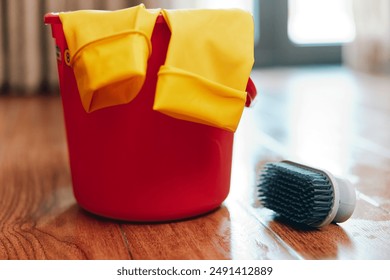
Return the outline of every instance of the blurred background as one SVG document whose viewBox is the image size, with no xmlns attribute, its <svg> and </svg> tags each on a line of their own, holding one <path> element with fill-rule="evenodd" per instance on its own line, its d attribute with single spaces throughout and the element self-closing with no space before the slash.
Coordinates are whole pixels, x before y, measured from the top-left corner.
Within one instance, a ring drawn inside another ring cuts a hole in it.
<svg viewBox="0 0 390 280">
<path fill-rule="evenodd" d="M 249 10 L 254 16 L 256 31 L 255 49 L 256 67 L 262 67 L 334 64 L 342 64 L 356 70 L 390 75 L 390 1 L 386 0 L 212 0 L 161 0 L 157 1 L 105 0 L 0 0 L 0 94 L 7 95 L 58 94 L 58 87 L 54 45 L 51 35 L 50 27 L 43 24 L 44 13 L 88 9 L 99 9 L 112 10 L 124 8 L 143 3 L 149 8 L 229 8 L 234 7 Z"/>
</svg>

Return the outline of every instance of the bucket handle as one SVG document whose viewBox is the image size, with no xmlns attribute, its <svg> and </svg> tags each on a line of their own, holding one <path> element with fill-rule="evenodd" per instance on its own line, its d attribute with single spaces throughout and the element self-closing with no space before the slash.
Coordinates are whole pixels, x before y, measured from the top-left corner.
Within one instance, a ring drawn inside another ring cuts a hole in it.
<svg viewBox="0 0 390 280">
<path fill-rule="evenodd" d="M 248 107 L 252 107 L 250 106 L 254 104 L 254 100 L 257 95 L 257 90 L 255 85 L 252 79 L 250 78 L 249 77 L 248 82 L 246 88 L 247 95 L 246 100 L 245 106 Z"/>
</svg>

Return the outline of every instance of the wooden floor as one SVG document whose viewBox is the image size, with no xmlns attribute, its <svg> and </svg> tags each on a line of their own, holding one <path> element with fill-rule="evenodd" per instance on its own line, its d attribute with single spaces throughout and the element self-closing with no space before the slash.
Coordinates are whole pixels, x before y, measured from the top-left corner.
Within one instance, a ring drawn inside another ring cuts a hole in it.
<svg viewBox="0 0 390 280">
<path fill-rule="evenodd" d="M 185 221 L 155 224 L 138 224 L 112 221 L 89 214 L 78 206 L 73 196 L 60 97 L 0 97 L 0 259 L 368 259 L 390 259 L 390 77 L 367 75 L 339 67 L 319 67 L 315 68 L 288 68 L 257 70 L 251 75 L 259 91 L 256 105 L 245 111 L 235 138 L 231 191 L 229 197 L 219 209 L 207 215 Z M 263 208 L 256 199 L 256 174 L 264 163 L 281 159 L 292 159 L 327 169 L 335 175 L 349 179 L 356 187 L 358 199 L 356 209 L 350 220 L 339 225 L 333 224 L 319 230 L 303 230 L 292 227 L 278 220 L 271 211 Z"/>
</svg>

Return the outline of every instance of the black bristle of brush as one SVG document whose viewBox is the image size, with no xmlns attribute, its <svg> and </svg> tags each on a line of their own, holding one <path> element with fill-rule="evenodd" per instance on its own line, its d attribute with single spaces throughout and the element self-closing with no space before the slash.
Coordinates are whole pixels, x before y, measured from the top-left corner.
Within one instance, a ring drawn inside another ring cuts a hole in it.
<svg viewBox="0 0 390 280">
<path fill-rule="evenodd" d="M 315 170 L 308 169 L 285 162 L 279 162 L 275 163 L 267 163 L 260 175 L 258 186 L 259 198 L 263 205 L 285 218 L 295 223 L 311 226 L 316 226 L 326 219 L 332 209 L 334 194 L 332 183 L 326 175 Z"/>
</svg>

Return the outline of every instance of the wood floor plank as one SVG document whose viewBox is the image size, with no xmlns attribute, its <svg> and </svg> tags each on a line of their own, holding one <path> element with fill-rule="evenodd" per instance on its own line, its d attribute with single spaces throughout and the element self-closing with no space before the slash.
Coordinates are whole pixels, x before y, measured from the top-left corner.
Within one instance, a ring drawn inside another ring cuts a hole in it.
<svg viewBox="0 0 390 280">
<path fill-rule="evenodd" d="M 228 259 L 230 255 L 229 241 L 226 224 L 228 217 L 226 208 L 222 208 L 208 215 L 194 219 L 184 221 L 168 223 L 144 224 L 123 224 L 123 228 L 132 254 L 135 259 Z"/>
<path fill-rule="evenodd" d="M 293 252 L 289 252 L 273 235 L 270 231 L 261 224 L 255 218 L 247 213 L 239 205 L 231 203 L 227 203 L 219 209 L 209 214 L 189 220 L 168 223 L 150 224 L 124 224 L 123 229 L 126 235 L 132 254 L 135 259 L 252 259 L 296 259 L 297 257 Z"/>
<path fill-rule="evenodd" d="M 87 214 L 78 207 L 73 196 L 68 162 L 60 99 L 54 96 L 53 98 L 2 98 L 0 102 L 0 234 L 0 259 L 82 259 L 129 258 L 129 253 L 118 224 L 97 219 Z"/>
</svg>

